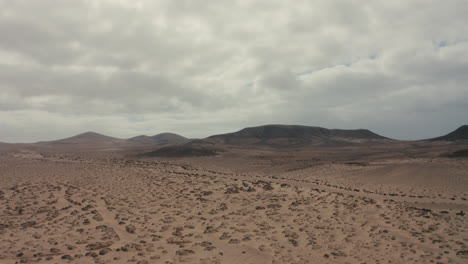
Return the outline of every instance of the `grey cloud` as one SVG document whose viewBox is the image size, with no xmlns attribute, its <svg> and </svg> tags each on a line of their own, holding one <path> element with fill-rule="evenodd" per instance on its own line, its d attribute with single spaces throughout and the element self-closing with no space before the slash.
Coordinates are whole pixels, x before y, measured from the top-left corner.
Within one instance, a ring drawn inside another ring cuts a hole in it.
<svg viewBox="0 0 468 264">
<path fill-rule="evenodd" d="M 0 0 L 0 141 L 29 141 L 47 137 L 63 137 L 86 130 L 99 130 L 115 136 L 160 132 L 172 130 L 191 137 L 200 137 L 266 123 L 292 123 L 332 127 L 369 128 L 388 136 L 403 138 L 437 136 L 449 126 L 453 128 L 468 121 L 463 113 L 468 112 L 467 98 L 468 46 L 466 39 L 468 32 L 468 3 L 462 0 L 444 1 L 376 1 L 300 0 L 292 2 L 255 0 L 249 1 L 206 1 L 202 2 L 161 0 L 113 1 Z M 45 131 L 60 128 L 58 132 Z"/>
</svg>

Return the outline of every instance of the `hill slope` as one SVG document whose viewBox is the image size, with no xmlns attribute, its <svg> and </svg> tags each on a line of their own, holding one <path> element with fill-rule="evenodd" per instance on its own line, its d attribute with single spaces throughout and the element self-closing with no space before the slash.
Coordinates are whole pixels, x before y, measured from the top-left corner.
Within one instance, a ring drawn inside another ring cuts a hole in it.
<svg viewBox="0 0 468 264">
<path fill-rule="evenodd" d="M 139 143 L 151 145 L 159 145 L 174 144 L 183 143 L 188 141 L 188 139 L 184 137 L 177 134 L 171 133 L 161 133 L 153 136 L 149 136 L 143 135 L 139 136 L 128 139 L 127 141 L 137 143 Z"/>
<path fill-rule="evenodd" d="M 104 135 L 94 132 L 86 132 L 81 134 L 67 138 L 53 141 L 45 142 L 40 142 L 43 143 L 66 144 L 100 144 L 104 143 L 108 144 L 119 143 L 123 143 L 126 141 L 125 140 Z"/>
<path fill-rule="evenodd" d="M 451 141 L 464 140 L 468 140 L 468 125 L 463 125 L 454 131 L 448 134 L 443 136 L 430 139 L 432 141 Z"/>
<path fill-rule="evenodd" d="M 339 145 L 379 140 L 387 140 L 389 139 L 364 129 L 351 130 L 337 129 L 328 129 L 319 127 L 292 125 L 266 125 L 262 126 L 245 128 L 236 132 L 212 136 L 207 139 L 209 140 L 227 144 L 249 144 L 272 145 L 302 145 L 306 144 L 319 145 Z"/>
</svg>

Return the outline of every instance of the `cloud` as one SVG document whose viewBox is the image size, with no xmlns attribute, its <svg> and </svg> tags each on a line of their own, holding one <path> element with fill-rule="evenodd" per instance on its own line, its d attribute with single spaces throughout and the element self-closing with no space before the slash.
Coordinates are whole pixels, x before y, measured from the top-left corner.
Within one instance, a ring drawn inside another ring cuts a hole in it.
<svg viewBox="0 0 468 264">
<path fill-rule="evenodd" d="M 45 0 L 40 1 L 0 0 L 0 141 L 36 141 L 68 136 L 87 130 L 95 130 L 122 137 L 171 131 L 191 137 L 201 137 L 266 123 L 302 124 L 341 128 L 369 128 L 387 136 L 405 139 L 437 136 L 466 122 L 468 87 L 468 18 L 468 3 L 462 0 L 440 1 L 380 1 L 298 0 L 293 3 L 280 0 L 205 1 L 203 5 L 193 1 L 145 0 L 135 1 L 89 0 L 67 1 Z"/>
</svg>

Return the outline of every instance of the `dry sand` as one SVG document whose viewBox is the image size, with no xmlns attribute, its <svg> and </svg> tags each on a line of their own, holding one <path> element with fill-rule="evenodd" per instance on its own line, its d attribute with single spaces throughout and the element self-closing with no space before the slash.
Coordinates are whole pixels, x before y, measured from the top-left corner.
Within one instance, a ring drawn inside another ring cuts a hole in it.
<svg viewBox="0 0 468 264">
<path fill-rule="evenodd" d="M 268 151 L 261 150 L 251 151 L 234 149 L 215 157 L 176 159 L 137 159 L 100 155 L 96 157 L 88 155 L 41 155 L 36 152 L 6 153 L 0 155 L 0 263 L 276 263 L 468 263 L 468 206 L 468 165 L 466 159 L 424 158 L 385 158 L 355 162 L 338 162 L 336 158 L 324 159 L 326 150 L 320 155 L 292 152 L 274 155 Z"/>
</svg>

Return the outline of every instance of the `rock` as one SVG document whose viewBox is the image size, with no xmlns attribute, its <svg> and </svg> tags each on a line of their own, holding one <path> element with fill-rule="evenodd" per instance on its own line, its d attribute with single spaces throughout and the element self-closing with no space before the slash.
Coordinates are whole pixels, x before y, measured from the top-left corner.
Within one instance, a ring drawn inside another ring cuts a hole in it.
<svg viewBox="0 0 468 264">
<path fill-rule="evenodd" d="M 248 188 L 244 190 L 247 192 L 256 192 L 256 189 L 252 187 L 248 187 Z"/>
<path fill-rule="evenodd" d="M 52 248 L 51 247 L 50 252 L 56 254 L 60 252 L 60 250 L 56 248 Z"/>
<path fill-rule="evenodd" d="M 86 246 L 86 250 L 90 251 L 92 250 L 96 250 L 110 247 L 113 243 L 112 241 L 107 241 L 105 242 L 101 242 L 91 243 Z"/>
<path fill-rule="evenodd" d="M 297 235 L 298 234 L 290 230 L 286 230 L 282 232 L 284 233 L 282 234 L 284 234 L 286 238 L 298 239 L 300 237 Z"/>
<path fill-rule="evenodd" d="M 231 234 L 230 236 L 229 233 L 224 232 L 219 239 L 221 240 L 225 240 L 229 238 L 231 238 Z"/>
<path fill-rule="evenodd" d="M 84 211 L 88 211 L 90 209 L 94 208 L 94 206 L 89 204 L 88 205 L 82 208 L 81 210 Z"/>
<path fill-rule="evenodd" d="M 21 224 L 22 229 L 23 228 L 34 227 L 37 223 L 34 221 L 28 221 L 26 222 Z"/>
<path fill-rule="evenodd" d="M 104 219 L 101 215 L 97 214 L 93 216 L 93 219 L 96 221 L 103 221 Z"/>
<path fill-rule="evenodd" d="M 105 248 L 99 251 L 99 255 L 105 255 L 112 251 L 110 248 Z"/>
<path fill-rule="evenodd" d="M 176 255 L 183 256 L 192 255 L 190 254 L 194 254 L 196 253 L 192 250 L 188 249 L 183 249 L 185 250 L 180 250 L 176 251 Z"/>
<path fill-rule="evenodd" d="M 295 247 L 299 246 L 298 245 L 298 244 L 297 240 L 293 239 L 292 239 L 287 240 Z"/>
<path fill-rule="evenodd" d="M 127 225 L 126 227 L 126 231 L 129 233 L 134 234 L 136 230 L 135 226 L 131 225 Z"/>
<path fill-rule="evenodd" d="M 235 187 L 231 187 L 227 188 L 225 192 L 223 193 L 228 194 L 236 194 L 240 193 L 239 190 L 239 189 L 236 185 Z"/>
<path fill-rule="evenodd" d="M 90 257 L 95 258 L 99 256 L 97 253 L 93 252 L 89 252 L 85 254 L 85 256 L 89 256 Z"/>
<path fill-rule="evenodd" d="M 266 206 L 268 207 L 266 208 L 274 209 L 278 209 L 282 207 L 280 204 L 270 204 Z"/>
<path fill-rule="evenodd" d="M 218 232 L 218 230 L 212 226 L 207 226 L 204 231 L 205 235 L 207 233 L 214 233 Z"/>
</svg>

